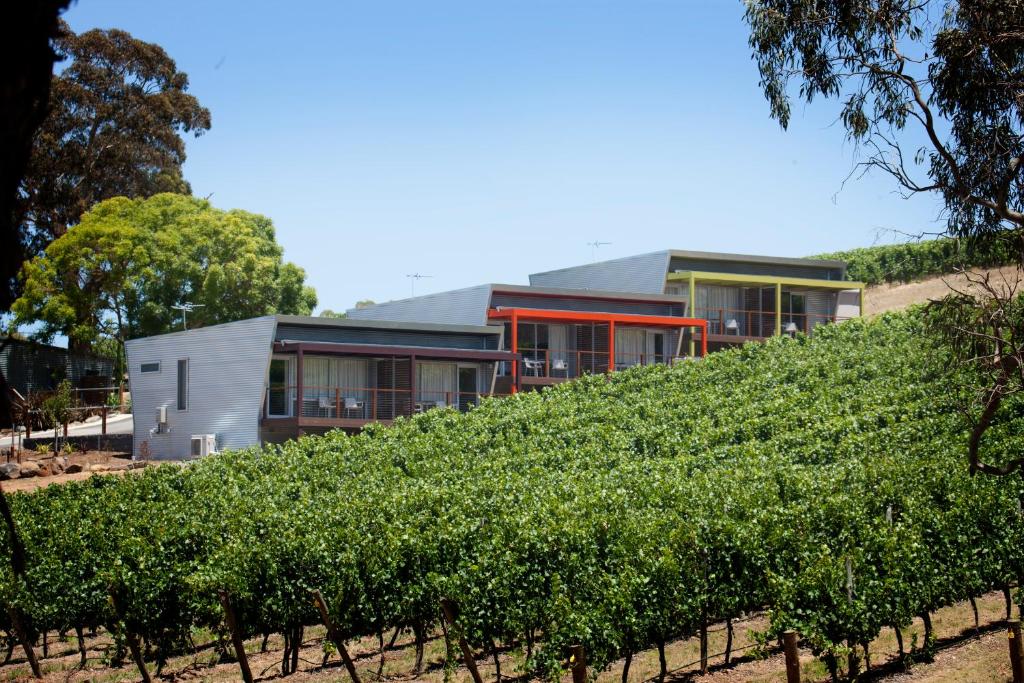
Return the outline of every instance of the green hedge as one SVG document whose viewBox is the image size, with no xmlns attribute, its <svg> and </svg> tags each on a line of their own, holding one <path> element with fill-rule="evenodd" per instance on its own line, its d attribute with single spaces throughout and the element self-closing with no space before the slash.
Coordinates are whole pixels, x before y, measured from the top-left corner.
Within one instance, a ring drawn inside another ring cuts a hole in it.
<svg viewBox="0 0 1024 683">
<path fill-rule="evenodd" d="M 847 279 L 870 284 L 909 282 L 933 276 L 951 273 L 960 267 L 972 267 L 987 268 L 1001 266 L 1016 262 L 1019 255 L 1010 240 L 994 240 L 983 245 L 969 246 L 962 240 L 943 238 L 916 242 L 860 248 L 817 255 L 810 258 L 841 260 L 847 262 Z"/>
</svg>

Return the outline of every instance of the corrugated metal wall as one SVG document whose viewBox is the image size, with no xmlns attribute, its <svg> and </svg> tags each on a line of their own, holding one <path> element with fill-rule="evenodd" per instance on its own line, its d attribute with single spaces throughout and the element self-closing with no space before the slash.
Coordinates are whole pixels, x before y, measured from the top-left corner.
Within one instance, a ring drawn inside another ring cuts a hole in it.
<svg viewBox="0 0 1024 683">
<path fill-rule="evenodd" d="M 190 437 L 194 434 L 217 434 L 218 449 L 241 448 L 259 444 L 259 420 L 276 321 L 273 315 L 204 328 L 129 341 L 126 346 L 134 416 L 134 454 L 139 458 L 145 445 L 152 459 L 179 459 L 190 455 Z M 185 358 L 189 359 L 188 410 L 176 410 L 177 361 Z M 168 433 L 155 433 L 157 408 L 166 405 L 169 429 Z M 160 372 L 141 373 L 140 364 L 160 362 Z"/>
<path fill-rule="evenodd" d="M 63 379 L 69 379 L 75 388 L 81 386 L 82 378 L 90 376 L 104 377 L 113 383 L 113 361 L 106 358 L 77 354 L 71 354 L 65 349 L 16 339 L 9 342 L 0 355 L 0 367 L 8 384 L 24 396 L 31 391 L 47 391 L 53 389 Z"/>
<path fill-rule="evenodd" d="M 487 307 L 490 294 L 490 285 L 481 285 L 474 287 L 382 303 L 362 308 L 348 310 L 347 314 L 350 319 L 410 322 L 424 322 L 444 324 L 483 325 L 487 323 Z"/>
<path fill-rule="evenodd" d="M 318 327 L 310 327 L 298 325 L 280 324 L 275 335 L 275 341 L 294 341 L 361 344 L 410 346 L 442 348 L 485 350 L 497 348 L 497 339 L 501 329 L 496 329 L 494 335 L 407 331 L 399 330 L 384 330 Z"/>
<path fill-rule="evenodd" d="M 529 279 L 531 286 L 573 289 L 579 289 L 660 294 L 665 291 L 665 280 L 669 258 L 668 250 L 546 272 L 530 274 Z"/>
</svg>

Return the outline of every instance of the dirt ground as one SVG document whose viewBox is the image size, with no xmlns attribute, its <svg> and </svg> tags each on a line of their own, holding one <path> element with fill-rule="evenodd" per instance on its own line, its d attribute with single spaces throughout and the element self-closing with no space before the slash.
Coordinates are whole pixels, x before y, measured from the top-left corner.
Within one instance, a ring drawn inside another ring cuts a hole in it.
<svg viewBox="0 0 1024 683">
<path fill-rule="evenodd" d="M 904 284 L 891 285 L 887 284 L 867 288 L 865 292 L 865 310 L 868 315 L 888 311 L 902 310 L 913 304 L 943 297 L 951 291 L 951 286 L 959 290 L 969 285 L 967 276 L 961 275 L 947 275 Z M 971 271 L 980 274 L 988 273 L 994 283 L 999 283 L 1003 286 L 1016 286 L 1020 289 L 1024 288 L 1024 273 L 1016 265 L 996 269 Z"/>
<path fill-rule="evenodd" d="M 120 475 L 127 471 L 134 471 L 145 466 L 144 462 L 133 462 L 129 455 L 123 453 L 100 451 L 88 451 L 84 453 L 76 452 L 67 457 L 70 464 L 80 464 L 83 468 L 82 472 L 22 478 L 0 482 L 4 492 L 31 491 L 57 483 L 82 480 L 97 474 L 105 474 Z M 22 461 L 34 461 L 42 467 L 49 466 L 53 459 L 52 454 L 44 455 L 28 451 L 22 451 Z M 101 472 L 89 470 L 94 466 L 106 468 Z M 0 462 L 7 462 L 9 458 L 5 455 Z"/>
<path fill-rule="evenodd" d="M 894 633 L 887 628 L 870 647 L 871 667 L 868 679 L 899 682 L 964 683 L 1010 680 L 1003 595 L 993 593 L 978 600 L 981 629 L 975 632 L 971 608 L 966 602 L 939 610 L 933 617 L 939 649 L 934 662 L 904 665 L 899 658 Z M 774 649 L 762 654 L 755 645 L 754 633 L 767 625 L 763 616 L 756 616 L 735 624 L 734 661 L 726 667 L 722 655 L 725 640 L 725 625 L 717 625 L 710 634 L 711 670 L 703 676 L 698 675 L 699 644 L 696 639 L 679 640 L 666 646 L 670 682 L 698 679 L 706 683 L 785 682 L 784 656 Z M 415 651 L 411 634 L 404 632 L 382 658 L 376 637 L 349 643 L 348 648 L 364 683 L 387 681 L 445 683 L 445 645 L 439 633 L 427 642 L 424 672 L 414 674 Z M 273 635 L 264 654 L 259 639 L 246 642 L 250 668 L 258 681 L 287 680 L 299 683 L 349 680 L 336 653 L 323 665 L 323 628 L 306 629 L 297 672 L 282 678 L 280 668 L 283 640 Z M 127 663 L 118 669 L 106 665 L 112 641 L 104 633 L 87 641 L 88 655 L 86 669 L 79 669 L 79 655 L 73 638 L 55 643 L 55 634 L 50 634 L 50 656 L 42 661 L 46 682 L 105 683 L 142 680 L 137 668 Z M 197 651 L 171 659 L 159 680 L 172 681 L 239 681 L 238 664 L 220 655 L 208 634 L 196 634 Z M 656 649 L 635 655 L 628 677 L 628 683 L 644 683 L 657 680 L 659 667 Z M 519 647 L 500 654 L 502 678 L 529 681 L 522 673 L 524 653 Z M 801 650 L 802 680 L 828 681 L 827 669 L 807 650 Z M 18 649 L 11 663 L 0 668 L 0 681 L 27 680 L 28 669 Z M 622 679 L 622 660 L 596 675 L 597 683 L 619 683 Z M 485 683 L 497 680 L 493 658 L 481 655 L 476 662 Z M 906 645 L 923 640 L 923 626 L 918 621 L 903 632 Z M 472 683 L 468 670 L 459 666 L 449 680 L 453 683 Z"/>
</svg>

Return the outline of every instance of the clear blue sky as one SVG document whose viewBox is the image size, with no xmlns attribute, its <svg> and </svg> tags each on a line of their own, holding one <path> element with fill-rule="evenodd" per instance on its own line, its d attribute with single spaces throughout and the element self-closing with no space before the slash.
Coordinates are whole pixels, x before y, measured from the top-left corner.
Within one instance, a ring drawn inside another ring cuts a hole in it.
<svg viewBox="0 0 1024 683">
<path fill-rule="evenodd" d="M 222 208 L 242 208 L 272 217 L 287 257 L 305 268 L 323 307 L 341 310 L 366 297 L 380 301 L 409 295 L 409 272 L 433 275 L 417 284 L 417 294 L 489 282 L 525 283 L 528 273 L 591 261 L 590 240 L 613 242 L 599 251 L 600 259 L 671 248 L 797 256 L 894 240 L 889 231 L 936 231 L 939 205 L 930 198 L 903 201 L 885 177 L 862 179 L 840 188 L 856 157 L 835 120 L 835 102 L 796 107 L 788 133 L 770 119 L 748 50 L 740 0 L 581 2 L 311 1 L 78 0 L 64 16 L 75 31 L 116 26 L 164 47 L 190 77 L 191 90 L 212 113 L 212 130 L 189 143 L 185 174 L 195 192 Z"/>
</svg>

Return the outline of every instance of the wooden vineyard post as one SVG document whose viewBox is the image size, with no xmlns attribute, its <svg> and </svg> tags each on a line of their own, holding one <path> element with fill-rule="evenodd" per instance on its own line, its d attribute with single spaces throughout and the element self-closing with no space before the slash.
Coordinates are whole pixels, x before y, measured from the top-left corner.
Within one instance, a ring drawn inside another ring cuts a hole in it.
<svg viewBox="0 0 1024 683">
<path fill-rule="evenodd" d="M 327 605 L 321 593 L 317 588 L 311 592 L 320 613 L 322 621 L 327 631 L 328 636 L 337 648 L 350 677 L 354 683 L 361 683 L 359 676 L 346 648 L 344 642 L 337 630 L 329 614 Z"/>
<path fill-rule="evenodd" d="M 1009 652 L 1014 683 L 1024 683 L 1024 647 L 1022 647 L 1021 639 L 1022 635 L 1020 620 L 1011 618 L 1008 622 L 1008 630 L 1007 634 L 1009 646 Z"/>
<path fill-rule="evenodd" d="M 585 649 L 582 645 L 574 645 L 571 649 L 571 653 L 569 662 L 572 670 L 573 683 L 587 683 L 587 667 Z"/>
<path fill-rule="evenodd" d="M 783 632 L 783 638 L 785 657 L 787 683 L 800 683 L 800 665 L 797 644 L 797 635 L 795 631 L 791 630 L 787 630 Z"/>
<path fill-rule="evenodd" d="M 227 591 L 223 589 L 218 589 L 218 594 L 225 616 L 226 624 L 231 633 L 232 641 L 241 672 L 244 683 L 253 683 L 253 677 L 249 665 L 237 619 Z"/>
<path fill-rule="evenodd" d="M 460 629 L 459 636 L 459 644 L 463 654 L 464 662 L 472 677 L 475 683 L 482 683 L 481 677 L 476 665 L 472 651 L 468 644 Z M 441 598 L 440 603 L 444 617 L 450 626 L 455 627 L 456 625 L 457 611 L 456 607 L 451 601 L 446 598 Z"/>
</svg>

